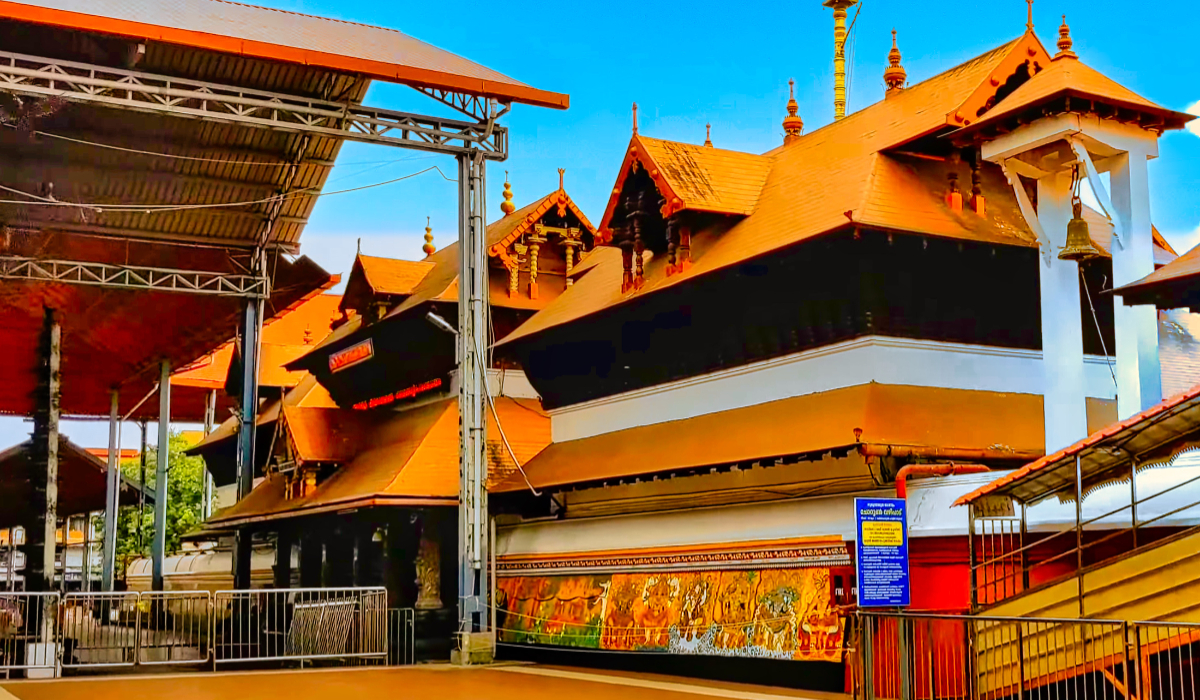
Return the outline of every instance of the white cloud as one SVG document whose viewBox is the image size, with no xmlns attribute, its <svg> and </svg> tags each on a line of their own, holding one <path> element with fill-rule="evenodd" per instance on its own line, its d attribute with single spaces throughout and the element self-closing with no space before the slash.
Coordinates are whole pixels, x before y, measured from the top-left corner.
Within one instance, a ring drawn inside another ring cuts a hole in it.
<svg viewBox="0 0 1200 700">
<path fill-rule="evenodd" d="M 1187 130 L 1188 130 L 1195 135 L 1200 136 L 1200 118 L 1190 121 L 1186 126 Z M 1200 117 L 1200 101 L 1198 101 L 1186 108 L 1187 113 Z"/>
<path fill-rule="evenodd" d="M 1200 225 L 1194 231 L 1171 234 L 1166 236 L 1168 240 L 1177 252 L 1182 255 L 1185 252 L 1200 244 Z"/>
</svg>

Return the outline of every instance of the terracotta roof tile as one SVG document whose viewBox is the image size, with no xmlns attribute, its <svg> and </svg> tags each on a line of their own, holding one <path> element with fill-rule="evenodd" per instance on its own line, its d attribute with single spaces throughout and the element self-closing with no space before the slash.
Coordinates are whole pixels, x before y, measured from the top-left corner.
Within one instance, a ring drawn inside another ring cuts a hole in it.
<svg viewBox="0 0 1200 700">
<path fill-rule="evenodd" d="M 268 402 L 260 408 L 255 425 L 260 428 L 272 424 L 276 421 L 283 406 L 295 406 L 309 408 L 338 408 L 327 390 L 310 374 L 302 372 L 302 377 L 298 383 L 285 394 L 283 400 L 276 399 Z M 238 428 L 238 417 L 232 416 L 223 422 L 194 446 L 187 450 L 186 454 L 203 454 L 215 446 L 235 439 Z"/>
<path fill-rule="evenodd" d="M 1200 277 L 1200 246 L 1196 246 L 1179 257 L 1163 266 L 1141 279 L 1116 289 L 1115 293 L 1123 296 L 1127 295 L 1132 298 L 1150 295 L 1163 291 L 1170 286 L 1177 284 L 1196 284 Z"/>
<path fill-rule="evenodd" d="M 318 441 L 340 429 L 363 436 L 358 442 L 358 449 L 342 455 L 344 463 L 308 497 L 284 500 L 283 479 L 276 475 L 266 480 L 244 500 L 214 516 L 211 522 L 229 525 L 352 507 L 425 503 L 453 504 L 457 501 L 459 485 L 458 420 L 457 399 L 446 399 L 400 412 L 308 411 L 303 430 Z M 536 401 L 497 397 L 496 406 L 509 441 L 520 460 L 527 461 L 550 443 L 550 421 Z M 509 477 L 517 468 L 501 443 L 493 415 L 488 411 L 488 440 L 489 478 L 492 482 Z M 285 409 L 290 421 L 292 410 Z"/>
<path fill-rule="evenodd" d="M 1033 76 L 977 121 L 966 127 L 963 131 L 973 131 L 1064 95 L 1076 96 L 1116 106 L 1169 117 L 1175 129 L 1195 117 L 1167 109 L 1133 92 L 1075 58 L 1058 58 Z"/>
<path fill-rule="evenodd" d="M 302 463 L 340 463 L 352 458 L 369 432 L 361 414 L 354 411 L 335 408 L 309 408 L 284 405 L 282 409 L 283 420 L 293 447 L 295 459 Z"/>
<path fill-rule="evenodd" d="M 367 282 L 376 294 L 397 295 L 410 295 L 416 286 L 435 265 L 425 261 L 415 261 L 369 256 L 359 254 L 355 261 L 361 265 Z"/>
<path fill-rule="evenodd" d="M 976 449 L 1004 446 L 1018 452 L 1038 453 L 1045 447 L 1041 396 L 878 384 L 873 383 L 777 401 L 675 421 L 637 427 L 582 439 L 552 443 L 524 467 L 535 488 L 551 487 L 772 458 L 854 446 L 858 440 L 868 444 Z M 497 487 L 498 492 L 525 488 L 518 474 Z M 792 430 L 779 430 L 780 425 L 794 426 Z M 855 437 L 855 429 L 862 429 L 861 438 Z"/>
</svg>

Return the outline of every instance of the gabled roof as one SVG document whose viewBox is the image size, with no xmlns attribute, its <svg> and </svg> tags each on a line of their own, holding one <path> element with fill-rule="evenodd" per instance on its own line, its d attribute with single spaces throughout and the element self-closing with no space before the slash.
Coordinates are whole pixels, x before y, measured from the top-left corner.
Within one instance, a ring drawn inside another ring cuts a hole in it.
<svg viewBox="0 0 1200 700">
<path fill-rule="evenodd" d="M 356 308 L 365 304 L 365 297 L 401 297 L 409 295 L 435 265 L 427 261 L 416 261 L 370 256 L 358 253 L 347 280 L 346 291 L 340 308 L 362 310 Z"/>
<path fill-rule="evenodd" d="M 647 171 L 664 197 L 663 217 L 686 210 L 745 216 L 752 214 L 771 166 L 772 157 L 645 137 L 635 133 L 628 148 L 601 224 L 600 240 L 607 241 L 613 236 L 607 227 L 617 205 L 621 189 L 635 162 Z"/>
<path fill-rule="evenodd" d="M 328 392 L 311 374 L 303 373 L 301 380 L 280 399 L 271 400 L 260 408 L 256 421 L 257 428 L 272 424 L 278 419 L 281 409 L 286 406 L 317 408 L 336 408 L 337 404 L 333 401 Z M 206 454 L 222 445 L 226 445 L 236 439 L 239 422 L 237 416 L 231 416 L 195 445 L 184 452 L 189 455 Z"/>
<path fill-rule="evenodd" d="M 308 411 L 309 415 L 292 426 L 305 434 L 297 440 L 317 451 L 340 452 L 343 448 L 320 445 L 329 436 L 336 436 L 335 424 L 356 425 L 351 430 L 363 436 L 355 445 L 347 445 L 341 464 L 312 494 L 287 501 L 284 490 L 285 479 L 273 474 L 242 501 L 215 515 L 210 522 L 227 526 L 360 507 L 396 505 L 455 505 L 459 490 L 459 420 L 457 399 L 446 399 L 403 411 Z M 497 397 L 496 404 L 507 438 L 519 460 L 525 462 L 550 443 L 550 421 L 536 401 Z M 492 484 L 507 478 L 517 469 L 500 440 L 493 414 L 487 411 L 489 480 Z"/>
<path fill-rule="evenodd" d="M 1124 298 L 1128 304 L 1154 303 L 1162 308 L 1171 308 L 1175 306 L 1186 306 L 1191 299 L 1183 298 L 1200 296 L 1200 246 L 1196 246 L 1179 257 L 1139 280 L 1115 289 L 1114 293 Z"/>
<path fill-rule="evenodd" d="M 1063 56 L 1052 60 L 1050 64 L 1019 87 L 998 105 L 972 124 L 965 126 L 962 133 L 978 130 L 995 123 L 1064 96 L 1099 102 L 1112 106 L 1162 118 L 1162 128 L 1179 128 L 1196 117 L 1167 109 L 1139 95 L 1073 57 Z"/>
<path fill-rule="evenodd" d="M 222 0 L 25 0 L 21 2 L 0 1 L 0 15 L 24 21 L 175 44 L 254 58 L 326 68 L 387 81 L 453 90 L 497 99 L 564 109 L 570 104 L 568 96 L 533 88 L 478 64 L 391 29 Z"/>
</svg>

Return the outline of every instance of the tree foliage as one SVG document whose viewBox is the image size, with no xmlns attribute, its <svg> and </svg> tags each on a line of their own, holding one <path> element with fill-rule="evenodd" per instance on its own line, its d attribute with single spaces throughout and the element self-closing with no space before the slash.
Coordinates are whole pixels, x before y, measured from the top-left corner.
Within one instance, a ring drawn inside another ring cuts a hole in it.
<svg viewBox="0 0 1200 700">
<path fill-rule="evenodd" d="M 168 554 L 180 549 L 182 535 L 196 527 L 201 521 L 201 508 L 203 496 L 204 462 L 201 457 L 188 456 L 183 453 L 190 445 L 181 435 L 172 431 L 168 446 L 168 489 L 166 528 L 166 550 Z M 117 551 L 120 559 L 149 556 L 154 532 L 154 508 L 147 500 L 139 527 L 138 506 L 123 506 L 119 514 Z M 156 487 L 157 448 L 147 450 L 145 474 L 148 491 L 153 492 Z M 121 466 L 122 474 L 135 484 L 141 484 L 141 459 L 125 461 Z"/>
</svg>

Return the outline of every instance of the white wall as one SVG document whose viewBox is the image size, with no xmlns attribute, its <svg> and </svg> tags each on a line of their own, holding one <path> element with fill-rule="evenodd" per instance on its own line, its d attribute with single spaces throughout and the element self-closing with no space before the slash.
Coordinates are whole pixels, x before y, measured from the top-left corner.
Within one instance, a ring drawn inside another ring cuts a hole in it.
<svg viewBox="0 0 1200 700">
<path fill-rule="evenodd" d="M 1041 353 L 1036 351 L 871 336 L 735 368 L 604 398 L 551 411 L 553 440 L 559 443 L 639 426 L 688 418 L 803 395 L 874 382 L 889 384 L 1044 395 L 1044 382 Z M 1113 384 L 1105 358 L 1085 356 L 1086 396 L 1107 399 L 1116 398 Z"/>
</svg>

